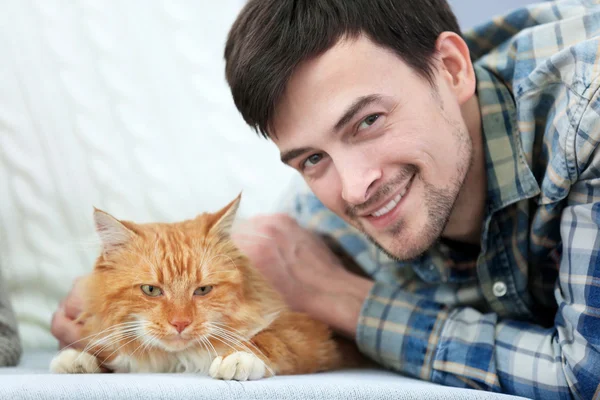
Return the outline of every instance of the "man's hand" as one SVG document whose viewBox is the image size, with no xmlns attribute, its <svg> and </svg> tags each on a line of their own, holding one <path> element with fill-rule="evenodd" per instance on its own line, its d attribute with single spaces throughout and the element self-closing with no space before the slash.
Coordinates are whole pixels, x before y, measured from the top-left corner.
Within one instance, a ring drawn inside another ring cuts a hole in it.
<svg viewBox="0 0 600 400">
<path fill-rule="evenodd" d="M 70 292 L 67 296 L 60 304 L 58 309 L 53 315 L 51 325 L 51 333 L 59 342 L 59 349 L 69 346 L 81 349 L 85 347 L 85 343 L 81 342 L 81 324 L 75 321 L 82 311 L 82 304 L 81 293 L 83 280 L 80 278 L 76 278 Z"/>
<path fill-rule="evenodd" d="M 326 323 L 347 336 L 354 337 L 356 326 L 362 305 L 372 286 L 372 282 L 367 279 L 348 272 L 339 260 L 319 236 L 299 226 L 295 220 L 284 214 L 254 217 L 232 235 L 234 241 L 270 283 L 274 287 L 280 292 L 288 304 L 293 310 L 307 313 L 313 317 Z"/>
</svg>

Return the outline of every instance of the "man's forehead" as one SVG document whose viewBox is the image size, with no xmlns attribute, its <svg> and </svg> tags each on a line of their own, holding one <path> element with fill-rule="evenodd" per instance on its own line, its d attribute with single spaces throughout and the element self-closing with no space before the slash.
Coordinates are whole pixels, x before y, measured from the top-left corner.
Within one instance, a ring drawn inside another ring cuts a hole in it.
<svg viewBox="0 0 600 400">
<path fill-rule="evenodd" d="M 315 146 L 335 125 L 352 104 L 364 97 L 374 95 L 396 99 L 399 94 L 398 82 L 406 82 L 411 80 L 412 71 L 395 53 L 376 44 L 364 36 L 358 38 L 342 40 L 322 54 L 298 65 L 287 84 L 284 92 L 275 108 L 275 112 L 271 122 L 272 139 L 282 152 L 295 147 Z M 401 85 L 411 85 L 410 82 Z"/>
</svg>

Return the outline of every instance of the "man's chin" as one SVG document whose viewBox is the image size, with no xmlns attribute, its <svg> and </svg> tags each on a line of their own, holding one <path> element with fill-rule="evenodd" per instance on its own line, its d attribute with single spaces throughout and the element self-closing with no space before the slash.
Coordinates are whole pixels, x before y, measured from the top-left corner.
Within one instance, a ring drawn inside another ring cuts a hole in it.
<svg viewBox="0 0 600 400">
<path fill-rule="evenodd" d="M 367 239 L 389 258 L 396 261 L 407 261 L 419 257 L 429 249 L 436 240 L 436 236 L 432 234 L 435 230 L 430 228 L 428 233 L 427 229 L 419 229 L 409 228 L 405 225 L 405 221 L 397 221 L 394 225 L 383 231 L 370 232 L 362 222 L 358 220 L 346 220 L 352 225 L 363 233 Z M 412 235 L 408 235 L 408 232 L 419 232 Z"/>
<path fill-rule="evenodd" d="M 416 235 L 416 237 L 411 238 L 395 235 L 385 235 L 385 237 L 379 238 L 373 235 L 366 234 L 367 238 L 382 252 L 389 258 L 396 261 L 407 261 L 415 259 L 419 257 L 424 253 L 432 246 L 435 239 L 429 240 L 422 240 L 428 236 L 426 235 Z"/>
</svg>

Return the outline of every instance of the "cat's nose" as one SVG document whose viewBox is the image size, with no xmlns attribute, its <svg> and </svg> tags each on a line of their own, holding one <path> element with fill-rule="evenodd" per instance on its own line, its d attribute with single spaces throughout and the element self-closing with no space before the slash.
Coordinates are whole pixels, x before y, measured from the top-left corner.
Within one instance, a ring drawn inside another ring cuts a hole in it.
<svg viewBox="0 0 600 400">
<path fill-rule="evenodd" d="M 176 319 L 178 320 L 174 320 L 170 321 L 170 324 L 176 328 L 179 334 L 180 333 L 186 328 L 186 327 L 190 325 L 191 321 L 186 319 Z"/>
</svg>

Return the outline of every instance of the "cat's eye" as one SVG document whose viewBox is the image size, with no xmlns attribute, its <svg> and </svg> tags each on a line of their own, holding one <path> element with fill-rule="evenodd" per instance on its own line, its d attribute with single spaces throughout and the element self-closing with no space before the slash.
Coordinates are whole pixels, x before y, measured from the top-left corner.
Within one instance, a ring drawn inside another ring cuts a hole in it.
<svg viewBox="0 0 600 400">
<path fill-rule="evenodd" d="M 141 289 L 143 293 L 151 297 L 156 297 L 162 295 L 162 290 L 158 287 L 150 285 L 141 285 Z"/>
<path fill-rule="evenodd" d="M 197 288 L 194 292 L 194 295 L 201 296 L 203 296 L 207 294 L 212 290 L 213 286 L 205 286 Z"/>
</svg>

